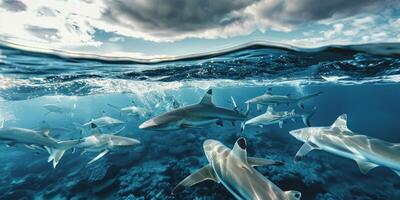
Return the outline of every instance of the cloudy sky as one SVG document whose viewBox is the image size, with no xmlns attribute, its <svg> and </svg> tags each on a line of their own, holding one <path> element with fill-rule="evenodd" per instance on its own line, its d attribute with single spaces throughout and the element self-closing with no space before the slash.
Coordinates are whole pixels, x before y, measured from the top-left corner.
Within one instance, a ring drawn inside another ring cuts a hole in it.
<svg viewBox="0 0 400 200">
<path fill-rule="evenodd" d="M 222 49 L 253 41 L 268 41 L 293 45 L 303 47 L 312 47 L 333 44 L 346 44 L 378 42 L 400 42 L 400 0 L 331 0 L 327 1 L 315 0 L 81 0 L 0 0 L 0 41 L 5 42 L 10 42 L 32 47 L 36 47 L 119 56 L 148 57 L 170 56 L 183 55 Z"/>
</svg>

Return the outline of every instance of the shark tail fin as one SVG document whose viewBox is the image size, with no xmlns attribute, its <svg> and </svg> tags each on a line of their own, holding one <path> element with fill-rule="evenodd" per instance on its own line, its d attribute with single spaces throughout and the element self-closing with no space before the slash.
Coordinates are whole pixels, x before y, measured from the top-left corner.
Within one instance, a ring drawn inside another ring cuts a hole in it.
<svg viewBox="0 0 400 200">
<path fill-rule="evenodd" d="M 50 155 L 49 154 L 48 162 L 53 162 L 53 168 L 57 168 L 56 167 L 58 164 L 60 160 L 64 154 L 66 150 L 67 149 L 62 149 L 50 148 L 46 147 L 46 149 Z"/>
<path fill-rule="evenodd" d="M 312 93 L 314 94 L 307 95 L 303 97 L 301 97 L 298 99 L 298 103 L 297 104 L 300 108 L 304 109 L 304 107 L 303 103 L 307 100 L 314 97 L 319 95 L 323 93 L 320 91 L 321 92 Z"/>
<path fill-rule="evenodd" d="M 313 110 L 312 110 L 301 115 L 302 116 L 302 120 L 304 124 L 304 125 L 309 127 L 311 126 L 310 121 L 311 117 L 315 114 L 316 110 L 316 107 L 314 107 Z"/>
<path fill-rule="evenodd" d="M 285 191 L 284 194 L 284 199 L 287 200 L 300 200 L 301 198 L 301 193 L 299 191 L 289 190 L 290 191 Z"/>
<path fill-rule="evenodd" d="M 82 141 L 78 140 L 69 140 L 67 141 L 63 141 L 57 142 L 57 147 L 45 147 L 49 154 L 48 162 L 53 162 L 53 168 L 57 168 L 56 167 L 61 159 L 65 152 L 66 151 L 74 147 Z"/>
<path fill-rule="evenodd" d="M 78 129 L 79 130 L 81 135 L 84 133 L 85 129 L 83 125 L 76 122 L 73 123 L 77 130 Z"/>
<path fill-rule="evenodd" d="M 241 125 L 240 130 L 242 134 L 244 132 L 246 123 L 244 122 L 242 122 Z"/>
<path fill-rule="evenodd" d="M 231 97 L 231 102 L 234 108 L 232 109 L 237 112 L 241 112 L 238 107 L 236 103 L 236 102 L 232 96 Z M 247 104 L 245 112 L 242 113 L 247 116 L 249 112 L 249 107 L 250 109 L 249 104 Z"/>
<path fill-rule="evenodd" d="M 0 124 L 0 128 L 3 128 L 5 123 L 5 119 L 2 119 L 1 123 Z"/>
<path fill-rule="evenodd" d="M 236 111 L 238 111 L 238 107 L 235 100 L 234 100 L 233 96 L 229 97 L 231 98 L 231 102 L 234 108 L 232 108 Z"/>
</svg>

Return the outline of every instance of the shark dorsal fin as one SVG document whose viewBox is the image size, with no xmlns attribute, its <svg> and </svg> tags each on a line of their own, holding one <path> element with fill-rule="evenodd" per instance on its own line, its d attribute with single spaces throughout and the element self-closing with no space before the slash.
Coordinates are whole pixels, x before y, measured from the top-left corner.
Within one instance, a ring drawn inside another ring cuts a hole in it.
<svg viewBox="0 0 400 200">
<path fill-rule="evenodd" d="M 274 110 L 272 106 L 270 104 L 267 108 L 266 113 L 273 113 Z"/>
<path fill-rule="evenodd" d="M 268 88 L 266 92 L 264 93 L 268 95 L 272 95 L 272 91 L 271 93 L 272 89 L 273 88 Z"/>
<path fill-rule="evenodd" d="M 46 129 L 42 131 L 42 133 L 45 137 L 49 137 L 49 131 L 50 133 L 49 129 Z"/>
<path fill-rule="evenodd" d="M 210 105 L 214 106 L 213 102 L 212 101 L 212 89 L 209 89 L 203 97 L 200 102 L 200 104 Z"/>
<path fill-rule="evenodd" d="M 343 114 L 339 116 L 336 120 L 331 126 L 331 129 L 339 128 L 337 129 L 341 130 L 348 130 L 347 125 L 347 114 Z"/>
<path fill-rule="evenodd" d="M 247 143 L 245 139 L 246 138 L 240 137 L 236 142 L 232 150 L 232 153 L 236 156 L 241 160 L 246 163 L 247 163 Z"/>
</svg>

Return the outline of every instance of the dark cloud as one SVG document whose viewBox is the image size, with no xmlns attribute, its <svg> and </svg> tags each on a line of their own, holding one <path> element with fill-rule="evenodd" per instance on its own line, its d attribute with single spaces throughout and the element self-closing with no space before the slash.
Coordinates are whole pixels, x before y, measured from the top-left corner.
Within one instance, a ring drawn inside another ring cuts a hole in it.
<svg viewBox="0 0 400 200">
<path fill-rule="evenodd" d="M 22 2 L 18 0 L 3 0 L 1 4 L 0 5 L 2 7 L 10 11 L 17 12 L 21 11 L 25 11 L 26 9 L 26 5 Z"/>
<path fill-rule="evenodd" d="M 267 5 L 260 9 L 260 15 L 268 19 L 285 24 L 298 25 L 306 22 L 324 20 L 334 18 L 341 18 L 356 15 L 362 13 L 368 14 L 371 12 L 375 12 L 388 7 L 395 2 L 393 1 L 379 0 L 381 1 L 373 0 L 331 0 L 327 1 L 315 0 L 287 0 L 285 1 L 273 1 L 274 3 Z M 400 2 L 396 0 L 395 1 Z"/>
<path fill-rule="evenodd" d="M 115 1 L 107 1 L 108 6 L 103 16 L 108 20 L 136 30 L 145 30 L 152 31 L 155 33 L 188 32 L 216 27 L 239 20 L 237 17 L 234 18 L 229 15 L 234 11 L 239 11 L 255 2 L 254 0 L 202 0 L 198 1 L 176 0 L 149 0 L 145 1 L 129 0 L 117 0 Z"/>
</svg>

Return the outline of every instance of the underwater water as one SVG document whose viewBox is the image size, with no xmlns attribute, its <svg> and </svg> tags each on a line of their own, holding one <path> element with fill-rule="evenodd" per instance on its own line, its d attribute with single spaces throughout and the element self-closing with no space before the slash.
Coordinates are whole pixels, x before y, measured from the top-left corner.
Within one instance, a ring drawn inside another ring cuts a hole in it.
<svg viewBox="0 0 400 200">
<path fill-rule="evenodd" d="M 304 102 L 305 111 L 316 107 L 316 112 L 310 119 L 311 126 L 330 126 L 338 116 L 345 113 L 348 117 L 347 126 L 353 132 L 393 143 L 400 143 L 400 63 L 399 44 L 377 44 L 353 46 L 333 46 L 315 49 L 302 49 L 253 44 L 234 49 L 178 59 L 146 61 L 122 58 L 114 59 L 100 57 L 68 56 L 57 53 L 38 53 L 0 45 L 0 119 L 4 122 L 3 129 L 16 127 L 48 132 L 49 136 L 58 140 L 80 139 L 93 134 L 94 130 L 137 139 L 141 142 L 126 149 L 113 151 L 92 163 L 88 164 L 100 152 L 86 152 L 81 148 L 66 151 L 55 169 L 48 159 L 49 153 L 42 149 L 15 145 L 9 141 L 0 147 L 0 199 L 236 199 L 223 185 L 210 181 L 205 181 L 174 194 L 172 190 L 180 181 L 208 163 L 203 150 L 203 142 L 207 139 L 216 139 L 231 149 L 239 137 L 246 137 L 249 156 L 267 158 L 284 162 L 283 166 L 265 166 L 255 167 L 258 171 L 284 191 L 293 189 L 302 193 L 302 199 L 328 200 L 333 199 L 400 199 L 400 177 L 388 167 L 378 167 L 363 175 L 354 161 L 323 151 L 312 151 L 299 162 L 293 160 L 303 143 L 290 136 L 289 131 L 305 127 L 301 120 L 294 121 L 288 120 L 282 125 L 249 126 L 241 133 L 240 120 L 233 125 L 228 121 L 218 125 L 214 123 L 200 127 L 183 127 L 179 130 L 154 131 L 138 128 L 144 121 L 168 111 L 199 102 L 209 88 L 213 89 L 212 99 L 215 106 L 233 109 L 231 95 L 242 112 L 246 109 L 245 101 L 269 91 L 273 94 L 298 97 L 317 92 L 323 93 Z M 101 127 L 92 123 L 86 129 L 79 126 L 105 115 L 125 123 Z M 143 113 L 129 115 L 118 110 L 131 104 L 142 109 Z M 289 105 L 284 104 L 274 105 L 274 111 L 304 110 L 295 104 Z M 259 111 L 251 104 L 249 118 L 265 113 L 266 106 Z M 50 105 L 57 107 L 51 111 Z"/>
</svg>

